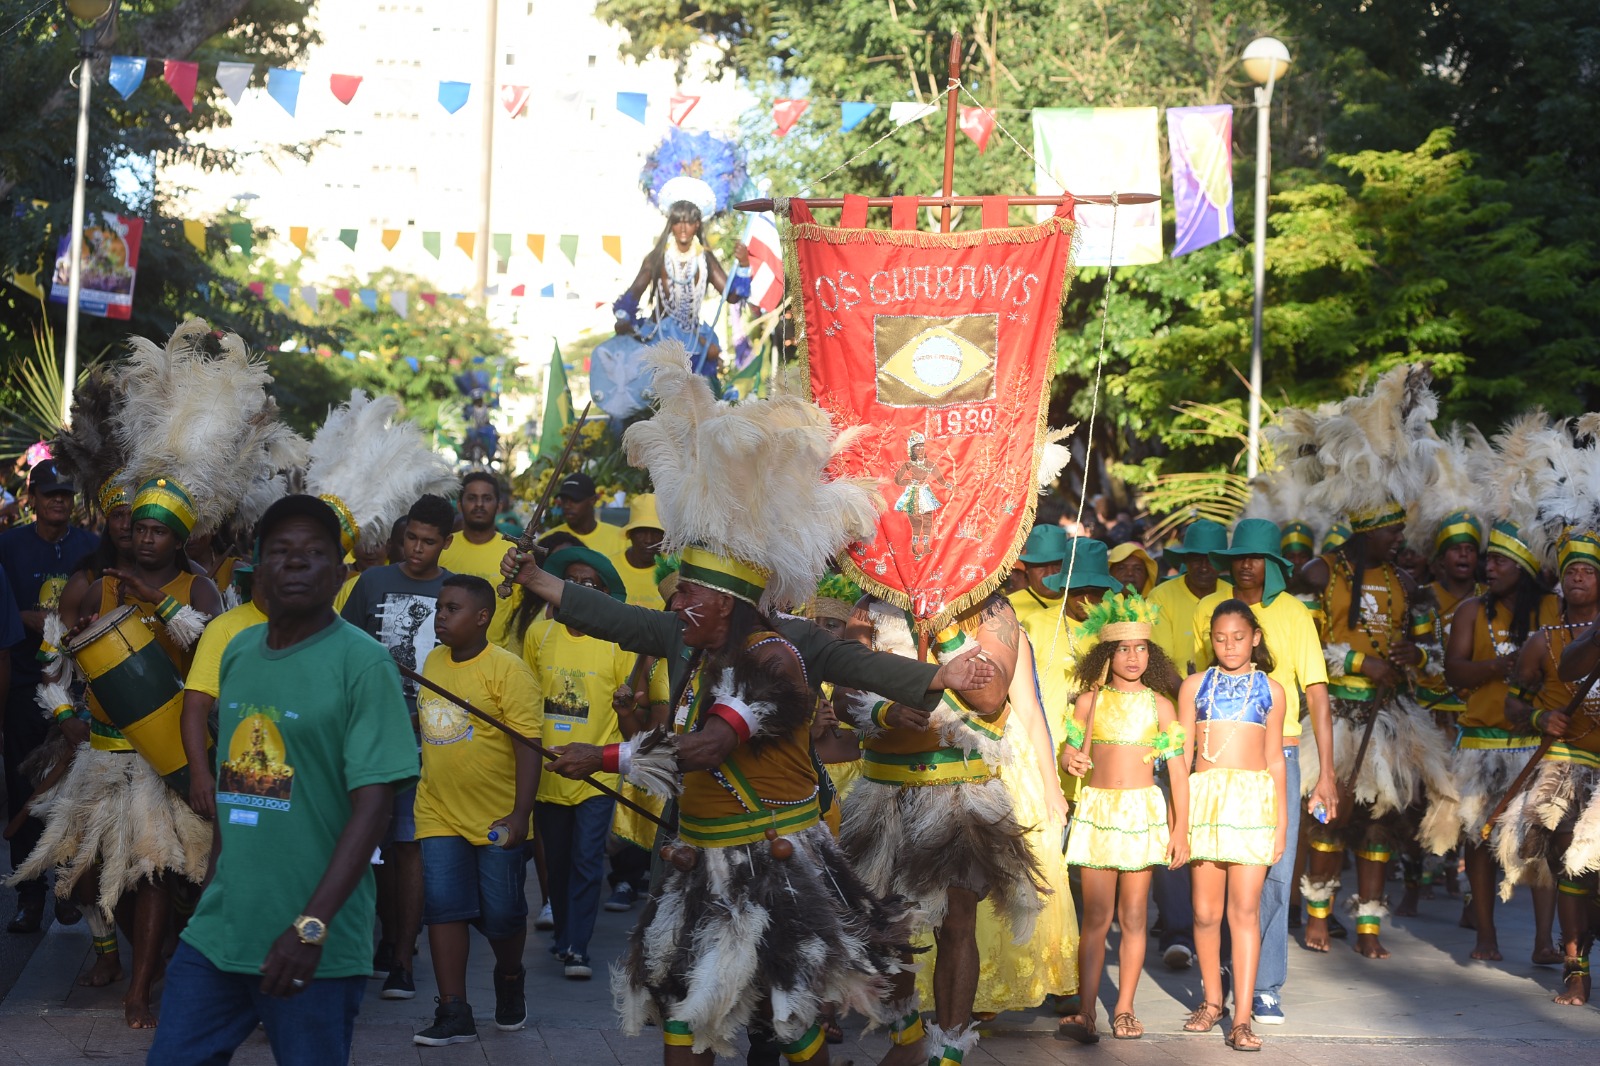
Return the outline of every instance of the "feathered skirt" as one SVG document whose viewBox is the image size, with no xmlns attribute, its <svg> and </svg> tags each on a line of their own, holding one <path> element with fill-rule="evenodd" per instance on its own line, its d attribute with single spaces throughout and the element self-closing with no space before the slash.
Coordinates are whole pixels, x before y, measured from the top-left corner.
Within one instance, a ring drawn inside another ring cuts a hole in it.
<svg viewBox="0 0 1600 1066">
<path fill-rule="evenodd" d="M 1353 787 L 1354 799 L 1371 820 L 1399 814 L 1424 801 L 1432 808 L 1443 805 L 1435 818 L 1440 823 L 1453 816 L 1460 799 L 1453 777 L 1452 748 L 1427 711 L 1403 693 L 1384 702 L 1332 699 L 1334 768 L 1340 782 L 1350 778 L 1369 716 L 1377 714 L 1367 751 Z M 1316 737 L 1309 730 L 1302 734 L 1299 752 L 1303 795 L 1310 796 L 1320 778 L 1320 767 Z M 1421 841 L 1429 850 L 1439 854 L 1456 843 L 1453 837 L 1443 844 L 1437 839 Z"/>
<path fill-rule="evenodd" d="M 207 875 L 213 832 L 140 756 L 132 752 L 97 750 L 86 744 L 78 748 L 63 779 L 32 803 L 33 813 L 45 823 L 41 839 L 25 863 L 13 874 L 12 883 L 38 877 L 53 868 L 57 871 L 55 889 L 58 896 L 68 898 L 79 878 L 99 861 L 99 907 L 109 918 L 122 895 L 143 879 L 174 872 L 197 884 Z"/>
<path fill-rule="evenodd" d="M 773 1028 L 780 1043 L 794 1043 L 816 1023 L 823 1002 L 862 1013 L 877 1024 L 893 1020 L 888 1004 L 892 976 L 901 970 L 901 956 L 910 950 L 912 914 L 904 900 L 881 900 L 856 875 L 827 828 L 820 823 L 784 837 L 795 849 L 788 859 L 773 858 L 768 842 L 696 850 L 697 863 L 687 872 L 669 864 L 659 892 L 648 902 L 622 960 L 612 969 L 612 987 L 625 1033 L 636 1036 L 645 1024 L 680 1023 L 690 1031 L 694 1051 L 732 1057 L 737 1035 L 770 1000 Z"/>
<path fill-rule="evenodd" d="M 1153 785 L 1145 788 L 1099 788 L 1087 785 L 1080 789 L 1068 834 L 1066 861 L 1071 866 L 1136 871 L 1166 863 L 1170 841 L 1166 800 L 1159 787 Z"/>
<path fill-rule="evenodd" d="M 1276 785 L 1268 770 L 1253 771 L 1222 767 L 1213 767 L 1189 774 L 1189 860 L 1246 865 L 1272 865 L 1278 819 Z"/>
<path fill-rule="evenodd" d="M 1419 839 L 1430 844 L 1432 850 L 1443 850 L 1435 845 L 1452 846 L 1462 834 L 1471 845 L 1478 845 L 1482 839 L 1482 830 L 1490 812 L 1508 790 L 1515 777 L 1528 762 L 1537 746 L 1537 738 L 1530 738 L 1526 747 L 1498 749 L 1457 748 L 1452 751 L 1453 776 L 1459 795 L 1459 804 L 1432 804 L 1421 824 Z"/>
<path fill-rule="evenodd" d="M 1505 875 L 1500 887 L 1501 898 L 1510 898 L 1514 884 L 1550 885 L 1551 881 L 1551 850 L 1556 836 L 1571 833 L 1571 842 L 1560 859 L 1559 870 L 1573 880 L 1600 870 L 1600 767 L 1568 758 L 1546 756 L 1541 762 L 1528 786 L 1512 799 L 1496 825 L 1492 840 Z"/>
<path fill-rule="evenodd" d="M 965 888 L 990 901 L 1018 944 L 1029 938 L 1048 887 L 1029 846 L 1025 828 L 1017 822 L 1010 793 L 999 776 L 986 781 L 915 786 L 889 784 L 864 777 L 855 784 L 843 812 L 840 842 L 861 879 L 878 895 L 904 897 L 917 905 L 921 921 L 935 929 L 943 923 L 950 887 Z"/>
</svg>

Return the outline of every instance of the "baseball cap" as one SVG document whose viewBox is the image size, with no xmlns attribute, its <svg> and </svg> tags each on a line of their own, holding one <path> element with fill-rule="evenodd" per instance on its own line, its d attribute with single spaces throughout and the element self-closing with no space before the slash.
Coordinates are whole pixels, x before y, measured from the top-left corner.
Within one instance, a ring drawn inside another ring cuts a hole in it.
<svg viewBox="0 0 1600 1066">
<path fill-rule="evenodd" d="M 76 493 L 76 487 L 59 469 L 55 459 L 46 459 L 36 464 L 31 470 L 28 477 L 29 492 L 43 495 L 59 492 Z"/>
<path fill-rule="evenodd" d="M 558 497 L 576 500 L 585 500 L 594 497 L 597 493 L 595 482 L 589 475 L 581 472 L 574 472 L 563 479 L 557 493 Z"/>
</svg>

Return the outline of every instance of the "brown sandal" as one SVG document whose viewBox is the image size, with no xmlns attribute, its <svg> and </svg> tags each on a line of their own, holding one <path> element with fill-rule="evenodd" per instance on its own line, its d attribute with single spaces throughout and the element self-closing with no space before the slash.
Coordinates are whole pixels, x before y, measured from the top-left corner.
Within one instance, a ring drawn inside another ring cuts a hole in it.
<svg viewBox="0 0 1600 1066">
<path fill-rule="evenodd" d="M 1221 1004 L 1203 1003 L 1198 1007 L 1194 1009 L 1183 1026 L 1184 1031 L 1190 1033 L 1206 1033 L 1216 1026 L 1223 1014 L 1223 1008 Z"/>
<path fill-rule="evenodd" d="M 1229 1034 L 1225 1039 L 1226 1046 L 1236 1051 L 1247 1052 L 1259 1052 L 1263 1042 L 1261 1038 L 1255 1035 L 1248 1023 L 1241 1023 L 1233 1026 Z"/>
<path fill-rule="evenodd" d="M 1096 1030 L 1093 1017 L 1082 1014 L 1066 1016 L 1060 1020 L 1056 1036 L 1060 1039 L 1072 1040 L 1080 1044 L 1090 1045 L 1098 1043 L 1100 1038 Z"/>
<path fill-rule="evenodd" d="M 1115 1039 L 1124 1040 L 1132 1040 L 1141 1038 L 1144 1034 L 1144 1027 L 1132 1012 L 1126 1011 L 1115 1015 L 1112 1026 L 1112 1034 Z"/>
</svg>

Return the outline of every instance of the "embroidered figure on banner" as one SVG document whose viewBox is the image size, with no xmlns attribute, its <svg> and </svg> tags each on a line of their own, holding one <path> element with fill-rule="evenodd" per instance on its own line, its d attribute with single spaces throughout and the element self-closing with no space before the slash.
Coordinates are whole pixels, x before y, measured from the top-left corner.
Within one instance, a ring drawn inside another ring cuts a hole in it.
<svg viewBox="0 0 1600 1066">
<path fill-rule="evenodd" d="M 926 460 L 926 442 L 922 433 L 912 432 L 908 438 L 908 459 L 895 471 L 892 481 L 905 489 L 894 505 L 894 509 L 907 515 L 911 525 L 913 558 L 920 560 L 930 553 L 937 511 L 943 505 L 928 483 L 935 483 L 945 490 L 954 490 L 956 485 Z"/>
</svg>

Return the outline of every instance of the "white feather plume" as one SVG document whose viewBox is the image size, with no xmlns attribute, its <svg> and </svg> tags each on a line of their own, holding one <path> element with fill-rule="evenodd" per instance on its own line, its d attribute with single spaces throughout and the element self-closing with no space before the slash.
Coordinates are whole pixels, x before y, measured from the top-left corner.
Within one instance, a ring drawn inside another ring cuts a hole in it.
<svg viewBox="0 0 1600 1066">
<path fill-rule="evenodd" d="M 1430 422 L 1437 416 L 1437 399 L 1429 387 L 1431 377 L 1426 364 L 1408 364 L 1392 369 L 1377 380 L 1369 391 L 1343 400 L 1326 418 L 1318 419 L 1314 430 L 1316 462 L 1321 467 L 1307 501 L 1330 514 L 1343 517 L 1374 510 L 1393 502 L 1409 507 L 1424 493 L 1441 443 Z"/>
<path fill-rule="evenodd" d="M 348 507 L 359 529 L 359 543 L 371 549 L 386 541 L 393 524 L 424 494 L 453 495 L 458 486 L 449 462 L 431 450 L 416 424 L 399 420 L 400 404 L 394 396 L 371 398 L 357 388 L 346 403 L 333 410 L 310 444 L 306 474 L 307 491 L 314 495 L 335 495 Z"/>
</svg>

